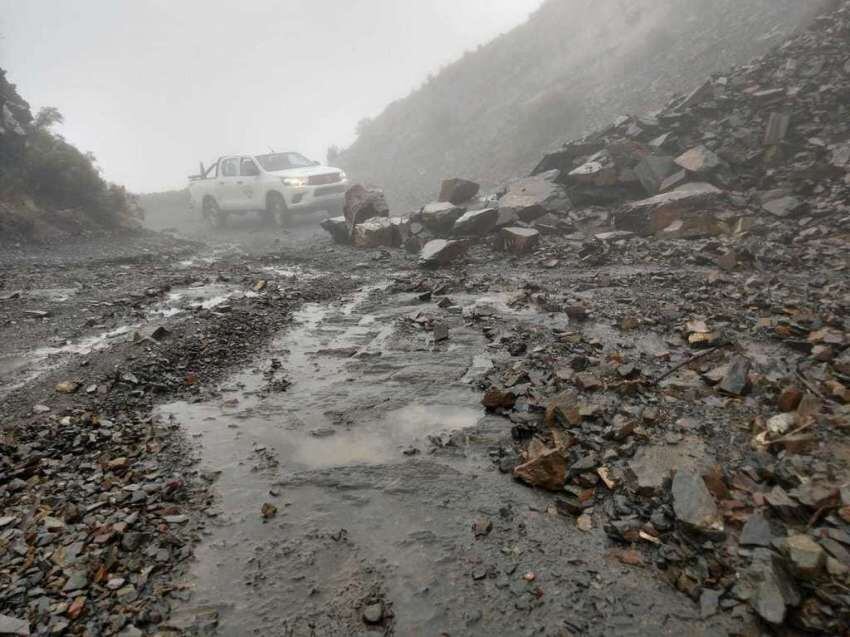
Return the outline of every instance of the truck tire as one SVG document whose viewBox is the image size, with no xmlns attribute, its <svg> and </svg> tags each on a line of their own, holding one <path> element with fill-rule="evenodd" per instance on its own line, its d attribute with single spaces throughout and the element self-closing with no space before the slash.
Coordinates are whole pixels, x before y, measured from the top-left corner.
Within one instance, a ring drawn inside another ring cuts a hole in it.
<svg viewBox="0 0 850 637">
<path fill-rule="evenodd" d="M 273 219 L 278 219 L 281 226 L 285 226 L 289 224 L 289 212 L 284 198 L 279 192 L 272 192 L 268 193 L 266 201 L 266 213 Z"/>
<path fill-rule="evenodd" d="M 221 210 L 215 199 L 212 197 L 207 197 L 203 199 L 202 213 L 203 217 L 212 227 L 220 228 L 226 225 L 227 213 Z"/>
</svg>

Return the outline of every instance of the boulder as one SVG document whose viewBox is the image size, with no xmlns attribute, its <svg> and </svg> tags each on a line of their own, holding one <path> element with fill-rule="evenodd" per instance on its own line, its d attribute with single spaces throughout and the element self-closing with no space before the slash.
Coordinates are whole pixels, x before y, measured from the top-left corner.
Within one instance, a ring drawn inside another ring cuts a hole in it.
<svg viewBox="0 0 850 637">
<path fill-rule="evenodd" d="M 657 234 L 675 222 L 683 222 L 706 216 L 711 223 L 716 219 L 713 214 L 724 209 L 724 192 L 709 183 L 689 183 L 674 190 L 646 199 L 627 204 L 614 215 L 615 227 L 620 230 L 627 230 L 643 236 Z"/>
<path fill-rule="evenodd" d="M 473 235 L 480 236 L 488 233 L 496 227 L 499 220 L 499 211 L 493 207 L 480 210 L 471 210 L 465 213 L 455 221 L 452 231 L 455 236 L 469 236 Z"/>
<path fill-rule="evenodd" d="M 436 239 L 425 244 L 420 253 L 419 262 L 422 267 L 438 267 L 449 263 L 461 255 L 466 251 L 467 245 L 465 241 Z"/>
<path fill-rule="evenodd" d="M 381 247 L 392 247 L 401 243 L 396 244 L 396 238 L 397 234 L 393 224 L 389 218 L 373 218 L 354 226 L 351 239 L 354 247 L 366 249 Z"/>
<path fill-rule="evenodd" d="M 500 218 L 504 219 L 513 217 L 525 222 L 529 222 L 549 212 L 556 213 L 571 209 L 572 204 L 564 188 L 553 180 L 559 175 L 558 171 L 550 171 L 535 176 L 516 180 L 509 185 L 506 193 L 499 201 Z"/>
<path fill-rule="evenodd" d="M 351 233 L 347 222 L 345 216 L 339 216 L 326 219 L 320 224 L 322 228 L 328 232 L 336 243 L 341 244 L 347 244 L 351 243 Z"/>
<path fill-rule="evenodd" d="M 558 449 L 553 449 L 544 451 L 527 462 L 514 468 L 513 476 L 531 486 L 536 486 L 551 491 L 560 491 L 565 485 L 567 474 L 567 461 Z"/>
<path fill-rule="evenodd" d="M 471 181 L 459 178 L 443 179 L 438 199 L 439 202 L 449 202 L 456 205 L 459 205 L 469 201 L 477 195 L 480 189 L 480 184 Z"/>
<path fill-rule="evenodd" d="M 531 251 L 539 244 L 540 238 L 540 232 L 534 229 L 517 227 L 502 228 L 500 237 L 502 244 L 504 250 L 516 254 L 523 254 Z"/>
<path fill-rule="evenodd" d="M 434 202 L 426 205 L 422 210 L 420 215 L 422 224 L 429 230 L 437 234 L 448 234 L 452 229 L 455 223 L 465 212 L 464 208 L 455 205 L 449 202 Z"/>
<path fill-rule="evenodd" d="M 360 184 L 355 184 L 346 191 L 344 205 L 344 217 L 350 228 L 368 219 L 385 217 L 389 217 L 389 209 L 383 191 L 374 187 L 365 187 Z"/>
<path fill-rule="evenodd" d="M 668 156 L 660 156 L 650 155 L 642 158 L 635 167 L 634 171 L 649 196 L 659 193 L 662 185 L 666 180 L 677 172 L 677 167 L 672 157 Z"/>
</svg>

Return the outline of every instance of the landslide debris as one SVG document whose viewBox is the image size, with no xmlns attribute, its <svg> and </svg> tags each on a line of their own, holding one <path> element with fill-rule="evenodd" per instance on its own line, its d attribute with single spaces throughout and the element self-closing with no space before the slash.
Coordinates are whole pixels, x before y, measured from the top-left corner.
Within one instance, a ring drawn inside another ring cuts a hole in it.
<svg viewBox="0 0 850 637">
<path fill-rule="evenodd" d="M 398 222 L 411 232 L 404 246 L 444 272 L 423 272 L 414 289 L 427 296 L 488 289 L 515 272 L 523 283 L 508 305 L 517 312 L 534 309 L 550 316 L 551 324 L 504 320 L 489 312 L 463 313 L 469 325 L 478 326 L 491 344 L 492 367 L 481 378 L 482 406 L 510 422 L 512 443 L 492 450 L 494 466 L 530 486 L 552 493 L 552 509 L 582 531 L 603 527 L 618 561 L 635 568 L 648 568 L 695 601 L 703 618 L 725 612 L 748 634 L 781 626 L 821 634 L 843 634 L 850 619 L 850 443 L 850 278 L 850 119 L 850 4 L 846 1 L 764 56 L 708 79 L 690 94 L 673 97 L 661 111 L 625 117 L 544 157 L 531 176 L 490 195 L 475 194 L 468 201 L 426 206 Z"/>
</svg>

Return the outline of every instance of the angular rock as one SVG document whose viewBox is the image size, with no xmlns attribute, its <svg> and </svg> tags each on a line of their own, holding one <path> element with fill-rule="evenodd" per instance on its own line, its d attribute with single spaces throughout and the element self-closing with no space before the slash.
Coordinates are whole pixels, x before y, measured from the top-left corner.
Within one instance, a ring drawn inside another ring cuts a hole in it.
<svg viewBox="0 0 850 637">
<path fill-rule="evenodd" d="M 725 209 L 723 192 L 709 183 L 692 183 L 647 199 L 631 203 L 615 213 L 615 225 L 617 229 L 630 231 L 643 236 L 656 234 L 668 227 L 676 221 L 681 221 L 691 215 L 698 216 L 708 216 Z"/>
<path fill-rule="evenodd" d="M 346 191 L 344 205 L 344 217 L 350 229 L 367 219 L 389 217 L 389 209 L 383 191 L 374 187 L 365 187 L 360 184 L 355 184 Z"/>
<path fill-rule="evenodd" d="M 492 208 L 468 211 L 456 220 L 451 233 L 456 236 L 479 236 L 484 235 L 495 229 L 499 221 L 499 210 Z"/>
<path fill-rule="evenodd" d="M 804 534 L 795 534 L 785 538 L 785 548 L 792 566 L 793 571 L 801 577 L 808 579 L 815 577 L 823 570 L 826 560 L 826 556 L 822 547 L 809 536 Z"/>
<path fill-rule="evenodd" d="M 768 547 L 772 546 L 774 536 L 769 523 L 765 517 L 759 513 L 754 513 L 747 519 L 738 542 L 743 546 L 755 546 Z"/>
<path fill-rule="evenodd" d="M 788 606 L 795 607 L 800 604 L 800 596 L 791 579 L 776 555 L 767 549 L 760 548 L 755 551 L 753 563 L 746 573 L 746 577 L 754 591 L 749 603 L 762 619 L 771 624 L 779 626 L 784 623 Z"/>
<path fill-rule="evenodd" d="M 785 113 L 777 113 L 775 112 L 770 114 L 763 142 L 764 146 L 774 145 L 779 143 L 785 139 L 790 125 L 791 118 L 789 114 Z"/>
<path fill-rule="evenodd" d="M 691 529 L 703 533 L 723 532 L 723 523 L 716 504 L 703 479 L 698 473 L 686 470 L 678 470 L 673 479 L 672 485 L 673 507 L 677 519 Z"/>
<path fill-rule="evenodd" d="M 359 223 L 352 228 L 351 241 L 355 247 L 363 249 L 369 249 L 381 247 L 395 247 L 400 244 L 396 228 L 389 218 L 373 218 L 366 221 Z"/>
<path fill-rule="evenodd" d="M 321 227 L 329 233 L 335 243 L 346 245 L 350 243 L 350 239 L 351 231 L 344 216 L 339 216 L 326 219 L 320 223 Z"/>
<path fill-rule="evenodd" d="M 799 198 L 792 196 L 786 196 L 768 201 L 762 205 L 763 209 L 773 215 L 782 218 L 787 217 L 795 213 L 801 209 L 803 203 Z"/>
<path fill-rule="evenodd" d="M 455 223 L 464 214 L 465 209 L 448 202 L 433 202 L 424 206 L 421 212 L 421 222 L 430 231 L 438 235 L 447 234 L 451 231 Z"/>
<path fill-rule="evenodd" d="M 741 396 L 745 394 L 749 383 L 750 360 L 741 356 L 736 356 L 730 363 L 724 377 L 717 388 L 722 392 L 730 395 Z"/>
<path fill-rule="evenodd" d="M 469 201 L 477 195 L 480 189 L 480 184 L 465 179 L 457 178 L 447 179 L 442 181 L 441 187 L 438 199 L 439 202 L 449 202 L 456 205 L 459 205 Z"/>
<path fill-rule="evenodd" d="M 661 189 L 661 185 L 672 175 L 677 172 L 677 167 L 672 157 L 668 156 L 663 156 L 649 155 L 640 160 L 634 170 L 644 188 L 649 195 L 656 195 Z"/>
<path fill-rule="evenodd" d="M 420 253 L 419 258 L 419 264 L 424 267 L 438 267 L 449 263 L 464 254 L 467 248 L 467 243 L 464 241 L 452 240 L 434 239 L 425 244 Z"/>
<path fill-rule="evenodd" d="M 707 175 L 713 172 L 721 166 L 721 160 L 716 154 L 704 146 L 700 145 L 687 151 L 675 159 L 675 164 L 688 171 L 700 175 Z"/>
<path fill-rule="evenodd" d="M 502 228 L 500 236 L 503 249 L 514 254 L 523 254 L 532 251 L 539 244 L 540 238 L 540 234 L 538 230 L 527 228 L 511 227 Z"/>
<path fill-rule="evenodd" d="M 513 476 L 531 486 L 535 486 L 552 491 L 558 491 L 562 489 L 566 481 L 567 469 L 567 462 L 559 450 L 554 449 L 546 451 L 525 463 L 514 468 Z"/>
<path fill-rule="evenodd" d="M 30 635 L 29 625 L 28 621 L 5 615 L 0 614 L 0 635 L 14 637 L 26 637 Z"/>
<path fill-rule="evenodd" d="M 515 218 L 525 222 L 530 222 L 548 213 L 557 213 L 572 209 L 572 204 L 564 188 L 553 180 L 558 176 L 558 171 L 550 171 L 535 176 L 517 180 L 510 184 L 506 193 L 499 201 L 500 218 Z"/>
</svg>

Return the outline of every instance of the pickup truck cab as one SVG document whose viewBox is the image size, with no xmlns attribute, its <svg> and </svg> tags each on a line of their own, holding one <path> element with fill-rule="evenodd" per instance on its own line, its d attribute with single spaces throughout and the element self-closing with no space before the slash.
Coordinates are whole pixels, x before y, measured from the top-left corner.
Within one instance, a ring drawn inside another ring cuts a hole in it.
<svg viewBox="0 0 850 637">
<path fill-rule="evenodd" d="M 259 212 L 270 222 L 278 221 L 285 225 L 295 211 L 324 210 L 336 215 L 341 207 L 348 182 L 343 170 L 322 165 L 292 151 L 258 155 L 236 155 L 222 156 L 206 169 L 201 163 L 201 173 L 189 178 L 190 204 L 193 210 L 199 211 L 204 219 L 218 226 L 223 225 L 230 214 Z"/>
</svg>

